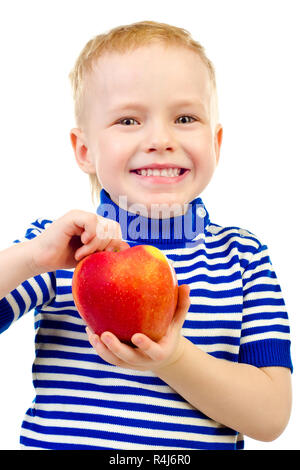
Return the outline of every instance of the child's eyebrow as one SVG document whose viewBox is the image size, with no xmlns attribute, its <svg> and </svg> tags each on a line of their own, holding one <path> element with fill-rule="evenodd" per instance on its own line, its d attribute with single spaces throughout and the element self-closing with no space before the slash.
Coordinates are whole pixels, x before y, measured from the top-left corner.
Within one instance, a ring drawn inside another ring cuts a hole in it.
<svg viewBox="0 0 300 470">
<path fill-rule="evenodd" d="M 197 98 L 193 99 L 187 99 L 175 101 L 175 102 L 170 106 L 175 108 L 177 107 L 196 106 L 200 107 L 204 109 L 205 108 L 203 103 Z"/>
<path fill-rule="evenodd" d="M 170 106 L 171 109 L 175 108 L 186 107 L 190 106 L 191 107 L 198 107 L 205 111 L 205 107 L 203 103 L 198 99 L 192 100 L 194 99 L 186 99 L 182 100 L 179 100 L 171 103 Z M 145 110 L 147 106 L 142 104 L 142 103 L 130 101 L 131 102 L 119 103 L 121 104 L 115 106 L 108 110 L 113 113 L 120 111 L 136 109 Z"/>
</svg>

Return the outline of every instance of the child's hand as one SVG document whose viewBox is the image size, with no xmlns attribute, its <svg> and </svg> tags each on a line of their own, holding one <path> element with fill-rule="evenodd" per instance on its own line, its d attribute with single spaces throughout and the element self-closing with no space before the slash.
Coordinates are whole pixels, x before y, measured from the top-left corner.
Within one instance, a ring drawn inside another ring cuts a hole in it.
<svg viewBox="0 0 300 470">
<path fill-rule="evenodd" d="M 117 222 L 92 213 L 79 210 L 72 210 L 67 213 L 55 221 L 43 232 L 28 243 L 32 243 L 32 260 L 33 270 L 44 272 L 75 267 L 82 258 L 96 251 L 111 250 L 115 249 L 119 251 L 129 248 L 128 244 L 122 240 L 122 234 L 120 224 Z"/>
<path fill-rule="evenodd" d="M 102 359 L 111 364 L 124 368 L 134 369 L 143 371 L 148 370 L 154 371 L 171 364 L 178 360 L 184 350 L 185 340 L 181 333 L 182 326 L 190 305 L 190 300 L 189 295 L 190 289 L 188 285 L 179 286 L 177 307 L 172 321 L 165 336 L 159 342 L 155 342 L 145 335 L 138 332 L 132 336 L 131 340 L 138 348 L 134 348 L 119 341 L 117 337 L 110 332 L 106 332 L 102 333 L 101 338 L 97 335 L 91 332 L 88 326 L 86 329 L 90 343 Z"/>
</svg>

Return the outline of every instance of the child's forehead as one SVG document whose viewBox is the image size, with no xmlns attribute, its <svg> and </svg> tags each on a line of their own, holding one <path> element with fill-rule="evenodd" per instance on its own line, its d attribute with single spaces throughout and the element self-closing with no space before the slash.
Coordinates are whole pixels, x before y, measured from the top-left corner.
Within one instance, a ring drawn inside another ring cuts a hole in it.
<svg viewBox="0 0 300 470">
<path fill-rule="evenodd" d="M 195 68 L 195 65 L 207 71 L 207 68 L 204 64 L 200 56 L 194 51 L 183 46 L 167 45 L 156 43 L 146 45 L 142 45 L 133 49 L 124 52 L 120 52 L 116 50 L 104 52 L 101 56 L 95 59 L 93 70 L 97 72 L 99 70 L 103 72 L 108 68 L 111 72 L 123 68 L 137 68 L 142 65 L 149 65 L 148 69 L 144 69 L 142 73 L 146 74 L 154 70 L 158 65 L 161 69 L 166 64 L 175 69 L 179 63 L 182 69 L 183 65 L 184 65 L 192 71 L 191 65 Z"/>
<path fill-rule="evenodd" d="M 209 74 L 207 68 L 198 54 L 184 47 L 168 46 L 157 44 L 143 46 L 123 53 L 116 51 L 106 52 L 94 62 L 92 70 L 87 78 L 89 82 L 89 87 L 100 88 L 106 93 L 136 88 L 148 87 L 165 88 L 171 92 L 172 86 L 175 88 L 181 88 L 183 92 L 192 88 L 197 88 L 201 94 L 205 94 L 210 91 L 209 81 L 210 83 Z"/>
</svg>

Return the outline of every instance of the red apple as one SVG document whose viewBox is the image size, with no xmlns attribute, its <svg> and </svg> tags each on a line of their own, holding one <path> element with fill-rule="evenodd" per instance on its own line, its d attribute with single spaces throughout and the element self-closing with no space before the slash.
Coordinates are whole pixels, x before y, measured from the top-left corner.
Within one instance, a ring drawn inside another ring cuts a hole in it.
<svg viewBox="0 0 300 470">
<path fill-rule="evenodd" d="M 175 271 L 165 255 L 158 248 L 148 245 L 138 245 L 118 252 L 103 251 L 94 253 L 82 259 L 75 268 L 72 283 L 72 290 L 75 303 L 80 315 L 93 332 L 100 336 L 105 331 L 109 331 L 116 335 L 121 341 L 131 345 L 131 336 L 138 332 L 146 335 L 155 341 L 159 341 L 165 334 L 174 314 L 176 308 L 178 295 L 178 285 Z"/>
</svg>

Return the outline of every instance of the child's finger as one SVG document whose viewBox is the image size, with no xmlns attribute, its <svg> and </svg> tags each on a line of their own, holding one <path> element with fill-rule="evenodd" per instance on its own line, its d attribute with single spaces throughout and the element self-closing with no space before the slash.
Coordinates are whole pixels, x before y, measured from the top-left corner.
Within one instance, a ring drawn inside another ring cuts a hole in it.
<svg viewBox="0 0 300 470">
<path fill-rule="evenodd" d="M 76 220 L 76 223 L 80 223 L 83 230 L 81 234 L 81 239 L 82 243 L 87 244 L 96 237 L 103 242 L 104 247 L 109 240 L 113 238 L 118 239 L 122 239 L 122 235 L 121 228 L 119 223 L 113 220 L 103 218 L 103 217 L 92 214 L 88 214 L 85 218 L 84 224 L 82 224 L 82 220 Z"/>
<path fill-rule="evenodd" d="M 188 285 L 184 284 L 180 286 L 179 285 L 178 294 L 178 298 L 176 310 L 173 319 L 173 324 L 177 327 L 182 327 L 191 303 L 189 295 L 190 291 L 190 287 Z"/>
<path fill-rule="evenodd" d="M 137 333 L 132 336 L 131 340 L 140 350 L 140 351 L 152 360 L 155 361 L 159 361 L 163 359 L 163 353 L 161 345 L 153 341 L 147 336 L 142 334 Z"/>
<path fill-rule="evenodd" d="M 102 240 L 118 239 L 122 240 L 122 233 L 121 228 L 119 223 L 113 220 L 109 219 L 104 219 L 103 217 L 99 217 L 98 222 L 96 226 L 96 234 L 99 239 Z"/>
<path fill-rule="evenodd" d="M 120 240 L 112 239 L 108 244 L 105 249 L 105 251 L 113 252 L 117 252 L 125 250 L 131 247 L 130 246 L 127 242 L 123 241 L 125 240 Z"/>
<path fill-rule="evenodd" d="M 75 259 L 78 261 L 85 257 L 86 256 L 96 251 L 97 250 L 98 242 L 94 236 L 93 240 L 77 249 L 75 253 Z"/>
<path fill-rule="evenodd" d="M 87 326 L 86 330 L 90 344 L 91 344 L 99 356 L 104 360 L 109 363 L 117 366 L 122 367 L 122 361 L 112 353 L 100 339 L 96 334 L 92 333 L 90 329 Z"/>
<path fill-rule="evenodd" d="M 109 332 L 105 332 L 101 335 L 101 339 L 110 351 L 121 360 L 129 365 L 133 365 L 137 367 L 139 366 L 141 361 L 145 359 L 143 355 L 142 357 L 140 351 L 126 344 L 121 342 L 116 336 Z"/>
<path fill-rule="evenodd" d="M 75 254 L 75 259 L 78 261 L 84 257 L 95 252 L 100 251 L 112 251 L 119 252 L 131 247 L 125 241 L 120 238 L 120 229 L 118 228 L 119 224 L 114 224 L 111 229 L 100 233 L 99 231 L 95 230 L 88 235 L 86 231 L 81 235 L 81 239 L 85 244 L 78 249 Z M 101 238 L 101 233 L 105 233 L 117 238 L 110 238 L 106 235 Z"/>
</svg>

